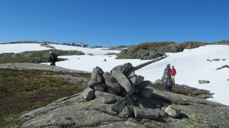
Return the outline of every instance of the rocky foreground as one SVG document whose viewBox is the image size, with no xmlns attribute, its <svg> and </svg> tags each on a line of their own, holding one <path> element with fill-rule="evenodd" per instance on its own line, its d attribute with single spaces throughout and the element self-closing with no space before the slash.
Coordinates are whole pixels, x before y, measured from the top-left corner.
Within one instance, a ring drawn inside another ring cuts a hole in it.
<svg viewBox="0 0 229 128">
<path fill-rule="evenodd" d="M 162 128 L 160 127 L 168 128 L 175 127 L 173 128 L 194 127 L 214 128 L 221 127 L 229 127 L 229 107 L 219 103 L 180 94 L 175 94 L 170 92 L 159 90 L 155 88 L 147 86 L 141 86 L 144 81 L 141 76 L 136 75 L 133 71 L 133 67 L 123 65 L 116 67 L 110 72 L 99 74 L 98 70 L 93 70 L 92 74 L 97 72 L 97 75 L 91 75 L 93 76 L 88 83 L 89 87 L 84 92 L 73 95 L 69 97 L 65 97 L 53 102 L 46 106 L 21 115 L 21 128 L 41 127 L 52 128 L 75 127 L 99 127 L 104 128 L 111 127 L 120 127 L 124 128 L 129 127 L 147 127 Z M 0 67 L 13 68 L 21 67 L 18 69 L 25 69 L 28 67 L 38 68 L 40 64 L 26 64 L 26 66 L 22 64 L 2 64 Z M 130 80 L 132 77 L 128 77 L 126 73 L 132 70 L 134 78 L 138 78 L 138 82 L 134 84 L 134 79 Z M 109 78 L 121 76 L 114 73 L 118 73 L 125 75 L 120 78 L 115 78 L 117 82 L 108 81 Z M 50 70 L 67 71 L 67 69 L 63 69 L 58 67 L 54 68 L 47 65 L 46 70 L 50 67 Z M 129 87 L 124 87 L 120 79 L 126 79 L 123 81 L 129 81 Z M 100 82 L 93 83 L 93 78 L 100 77 L 102 78 Z M 186 105 L 172 103 L 174 100 L 187 103 Z M 105 84 L 105 86 L 98 86 L 98 84 Z M 110 77 L 105 78 L 106 74 L 110 76 Z M 116 84 L 113 86 L 108 86 L 114 83 Z M 130 67 L 128 71 L 126 67 Z M 146 93 L 142 93 L 147 89 Z M 92 91 L 87 91 L 89 89 Z M 93 93 L 86 93 L 91 92 Z M 89 94 L 91 95 L 84 95 Z"/>
</svg>

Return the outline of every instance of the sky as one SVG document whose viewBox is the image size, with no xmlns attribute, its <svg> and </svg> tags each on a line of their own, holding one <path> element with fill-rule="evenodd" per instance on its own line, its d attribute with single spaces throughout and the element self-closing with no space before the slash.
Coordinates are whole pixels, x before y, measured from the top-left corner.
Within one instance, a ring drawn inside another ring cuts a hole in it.
<svg viewBox="0 0 229 128">
<path fill-rule="evenodd" d="M 182 52 L 174 53 L 165 53 L 168 57 L 166 58 L 146 66 L 134 72 L 137 75 L 142 75 L 144 78 L 144 80 L 149 80 L 152 82 L 162 78 L 165 67 L 169 64 L 172 66 L 174 66 L 177 72 L 175 79 L 176 84 L 182 85 L 186 85 L 197 88 L 202 89 L 208 90 L 212 93 L 214 93 L 213 98 L 207 99 L 209 100 L 218 102 L 229 106 L 229 98 L 228 94 L 229 88 L 228 83 L 229 75 L 228 68 L 224 68 L 219 70 L 215 70 L 224 65 L 228 65 L 229 61 L 229 45 L 208 45 L 206 46 L 202 46 L 198 48 L 192 49 L 186 49 Z M 86 53 L 83 55 L 59 56 L 59 58 L 68 58 L 68 61 L 61 61 L 56 63 L 56 67 L 57 66 L 65 68 L 91 72 L 98 65 L 104 72 L 109 71 L 116 66 L 122 64 L 129 62 L 134 66 L 150 61 L 151 60 L 129 59 L 114 59 L 117 57 L 115 55 L 107 56 L 106 53 L 111 52 L 119 53 L 121 51 L 113 50 L 102 50 L 99 48 L 94 49 L 77 47 L 63 45 L 49 44 L 57 49 L 66 50 L 78 50 Z M 46 50 L 50 48 L 40 46 L 39 44 L 5 44 L 0 46 L 0 54 L 10 52 L 19 53 L 25 51 Z M 208 80 L 211 82 L 207 84 L 199 84 L 197 80 Z M 212 60 L 219 57 L 220 61 L 213 61 L 211 62 L 205 60 L 209 59 Z M 51 63 L 41 63 L 49 65 Z M 88 55 L 93 53 L 93 56 Z M 222 59 L 227 59 L 223 62 Z M 103 60 L 106 59 L 106 61 Z"/>
<path fill-rule="evenodd" d="M 93 46 L 104 46 L 102 47 L 125 45 L 137 45 L 145 42 L 172 41 L 178 43 L 186 41 L 191 41 L 212 42 L 225 40 L 229 40 L 229 27 L 228 23 L 229 19 L 229 12 L 228 8 L 229 4 L 229 0 L 0 0 L 0 43 L 16 41 L 47 41 L 59 43 L 81 42 L 81 43 Z"/>
</svg>

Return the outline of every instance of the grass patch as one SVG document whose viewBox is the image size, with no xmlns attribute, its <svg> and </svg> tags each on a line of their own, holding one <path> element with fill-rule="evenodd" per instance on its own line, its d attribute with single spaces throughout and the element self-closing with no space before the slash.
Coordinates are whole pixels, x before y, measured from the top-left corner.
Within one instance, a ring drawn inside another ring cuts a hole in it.
<svg viewBox="0 0 229 128">
<path fill-rule="evenodd" d="M 54 101 L 63 97 L 70 96 L 76 93 L 82 92 L 88 85 L 74 85 L 69 83 L 65 81 L 61 78 L 51 77 L 47 77 L 39 76 L 43 74 L 56 75 L 70 74 L 68 73 L 54 72 L 50 71 L 34 70 L 23 70 L 1 69 L 0 67 L 0 124 L 1 128 L 8 127 L 16 127 L 19 123 L 19 118 L 21 114 L 25 113 L 40 107 L 45 106 L 50 103 Z M 72 74 L 79 77 L 84 77 L 89 78 L 90 76 L 89 74 L 76 73 Z M 50 96 L 47 94 L 55 94 Z"/>
<path fill-rule="evenodd" d="M 190 104 L 181 100 L 174 99 L 170 99 L 170 102 L 171 100 L 172 104 L 183 105 L 188 105 Z"/>
</svg>

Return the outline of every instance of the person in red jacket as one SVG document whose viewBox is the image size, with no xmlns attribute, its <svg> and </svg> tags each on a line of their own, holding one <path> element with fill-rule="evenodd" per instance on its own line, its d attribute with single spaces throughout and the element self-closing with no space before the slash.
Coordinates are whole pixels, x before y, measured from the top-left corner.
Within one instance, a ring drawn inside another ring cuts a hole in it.
<svg viewBox="0 0 229 128">
<path fill-rule="evenodd" d="M 171 77 L 172 78 L 174 85 L 175 83 L 175 79 L 176 71 L 173 65 L 172 68 L 170 71 Z"/>
</svg>

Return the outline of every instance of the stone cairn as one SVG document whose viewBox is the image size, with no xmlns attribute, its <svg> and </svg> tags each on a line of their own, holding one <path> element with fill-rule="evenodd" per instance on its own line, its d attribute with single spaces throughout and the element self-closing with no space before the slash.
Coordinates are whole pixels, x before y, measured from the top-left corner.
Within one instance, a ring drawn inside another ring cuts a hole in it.
<svg viewBox="0 0 229 128">
<path fill-rule="evenodd" d="M 102 103 L 110 104 L 114 104 L 111 108 L 111 110 L 122 117 L 130 117 L 134 115 L 136 119 L 137 118 L 145 118 L 156 119 L 160 118 L 158 113 L 165 113 L 158 110 L 155 113 L 153 109 L 141 107 L 136 107 L 134 104 L 135 101 L 138 101 L 138 99 L 150 99 L 153 91 L 151 88 L 145 88 L 151 84 L 151 82 L 149 81 L 144 81 L 144 77 L 140 75 L 136 75 L 135 73 L 135 69 L 132 65 L 131 63 L 125 63 L 125 64 L 114 67 L 110 72 L 105 72 L 100 68 L 98 66 L 94 68 L 93 69 L 90 81 L 89 80 L 88 85 L 89 87 L 85 89 L 81 95 L 87 100 L 87 101 L 92 100 L 95 98 L 99 98 Z M 144 117 L 143 114 L 147 114 Z"/>
<path fill-rule="evenodd" d="M 161 80 L 163 80 L 161 81 L 165 83 L 167 79 L 171 79 L 171 74 L 170 73 L 171 67 L 170 69 L 170 64 L 168 64 L 164 70 L 164 73 Z"/>
</svg>

